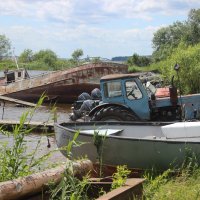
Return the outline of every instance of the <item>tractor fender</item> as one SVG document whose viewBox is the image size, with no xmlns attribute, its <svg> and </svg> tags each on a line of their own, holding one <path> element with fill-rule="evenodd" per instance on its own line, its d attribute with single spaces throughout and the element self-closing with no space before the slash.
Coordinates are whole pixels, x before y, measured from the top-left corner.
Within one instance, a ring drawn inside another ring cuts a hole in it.
<svg viewBox="0 0 200 200">
<path fill-rule="evenodd" d="M 94 113 L 95 113 L 101 109 L 104 108 L 112 106 L 120 107 L 132 113 L 139 119 L 139 118 L 134 111 L 133 111 L 128 107 L 124 105 L 115 103 L 104 103 L 102 104 L 101 104 L 93 108 L 89 113 L 89 115 L 90 117 L 94 115 Z"/>
</svg>

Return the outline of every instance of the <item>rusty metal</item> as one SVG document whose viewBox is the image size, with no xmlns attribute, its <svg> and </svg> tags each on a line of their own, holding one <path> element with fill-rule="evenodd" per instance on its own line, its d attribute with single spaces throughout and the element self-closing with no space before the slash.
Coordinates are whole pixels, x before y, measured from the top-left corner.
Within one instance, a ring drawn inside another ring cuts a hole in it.
<svg viewBox="0 0 200 200">
<path fill-rule="evenodd" d="M 141 73 L 127 74 L 121 74 L 117 73 L 119 74 L 110 74 L 102 77 L 101 80 L 106 80 L 119 79 L 122 78 L 120 79 L 125 78 L 129 78 L 140 77 Z"/>
<path fill-rule="evenodd" d="M 98 200 L 121 200 L 138 199 L 143 199 L 143 185 L 142 185 L 145 180 L 146 179 L 140 178 L 130 178 L 132 179 L 127 179 L 126 183 L 122 186 L 107 193 L 100 197 L 96 199 Z"/>
<path fill-rule="evenodd" d="M 127 73 L 127 65 L 115 63 L 101 62 L 97 63 L 91 63 L 85 64 L 75 68 L 53 72 L 49 74 L 43 74 L 43 75 L 31 78 L 27 78 L 6 84 L 1 81 L 0 86 L 0 94 L 3 95 L 14 98 L 26 101 L 36 102 L 44 92 L 47 96 L 47 100 L 55 100 L 60 103 L 71 103 L 76 100 L 78 95 L 84 91 L 90 93 L 95 87 L 99 87 L 99 82 L 101 77 L 110 74 L 123 73 Z"/>
</svg>

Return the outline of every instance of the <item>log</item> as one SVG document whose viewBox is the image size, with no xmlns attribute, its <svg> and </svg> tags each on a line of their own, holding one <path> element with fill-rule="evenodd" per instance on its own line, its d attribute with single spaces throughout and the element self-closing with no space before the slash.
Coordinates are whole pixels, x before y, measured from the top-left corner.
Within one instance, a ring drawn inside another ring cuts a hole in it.
<svg viewBox="0 0 200 200">
<path fill-rule="evenodd" d="M 0 183 L 0 200 L 12 200 L 20 198 L 29 195 L 35 194 L 43 190 L 47 185 L 50 182 L 58 183 L 61 179 L 64 171 L 68 166 L 69 168 L 69 164 L 64 164 L 64 165 L 51 169 L 46 170 L 42 172 L 37 173 L 24 177 L 9 181 L 3 182 Z M 77 176 L 83 176 L 93 169 L 92 161 L 88 160 L 81 160 L 83 161 L 72 162 L 72 167 L 74 171 L 74 175 Z"/>
</svg>

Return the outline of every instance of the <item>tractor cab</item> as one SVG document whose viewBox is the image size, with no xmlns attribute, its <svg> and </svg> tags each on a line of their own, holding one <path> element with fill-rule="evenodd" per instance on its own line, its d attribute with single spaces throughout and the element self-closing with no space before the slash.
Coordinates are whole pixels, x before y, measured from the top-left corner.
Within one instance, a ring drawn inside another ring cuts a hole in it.
<svg viewBox="0 0 200 200">
<path fill-rule="evenodd" d="M 117 74 L 115 75 L 108 75 L 101 78 L 100 83 L 101 90 L 102 94 L 102 101 L 105 103 L 115 103 L 123 105 L 132 110 L 134 110 L 135 114 L 140 118 L 147 120 L 150 118 L 150 113 L 149 100 L 154 91 L 152 91 L 152 89 L 149 84 L 148 90 L 144 87 L 143 83 L 139 79 L 140 74 Z"/>
</svg>

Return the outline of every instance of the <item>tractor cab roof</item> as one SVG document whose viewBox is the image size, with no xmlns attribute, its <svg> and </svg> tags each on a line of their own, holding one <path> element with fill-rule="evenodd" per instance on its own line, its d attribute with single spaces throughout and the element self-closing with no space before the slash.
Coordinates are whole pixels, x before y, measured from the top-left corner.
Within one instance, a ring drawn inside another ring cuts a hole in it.
<svg viewBox="0 0 200 200">
<path fill-rule="evenodd" d="M 123 74 L 112 74 L 104 76 L 101 79 L 101 81 L 121 79 L 136 78 L 140 79 L 141 82 L 146 82 L 148 81 L 153 82 L 151 81 L 156 82 L 160 82 L 163 80 L 161 79 L 159 74 L 156 74 L 152 72 L 141 72 L 139 73 Z"/>
<path fill-rule="evenodd" d="M 133 74 L 115 74 L 107 75 L 102 77 L 101 80 L 107 80 L 122 79 L 131 78 L 140 77 L 141 75 L 141 73 L 135 73 Z"/>
</svg>

